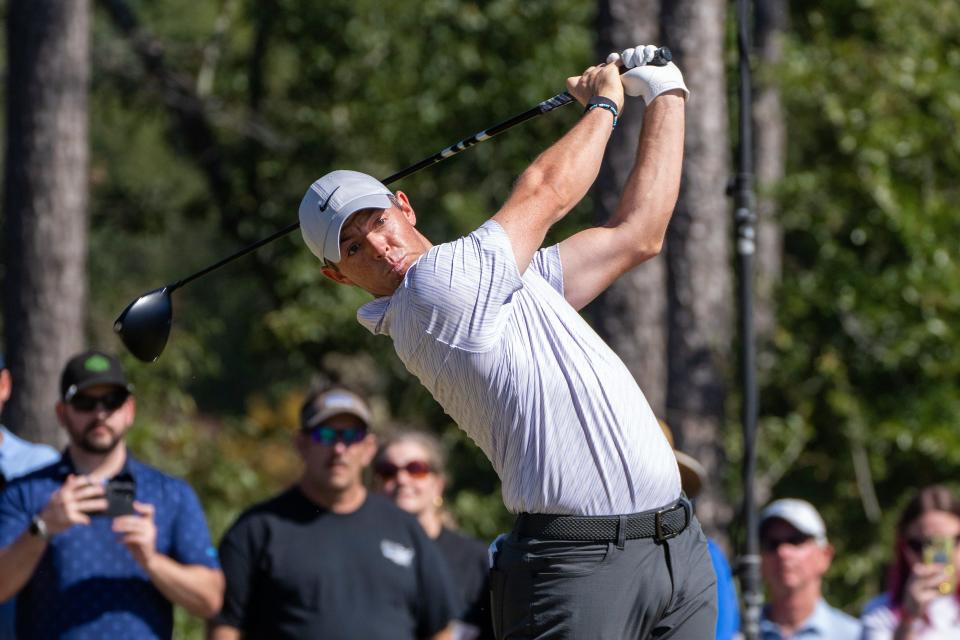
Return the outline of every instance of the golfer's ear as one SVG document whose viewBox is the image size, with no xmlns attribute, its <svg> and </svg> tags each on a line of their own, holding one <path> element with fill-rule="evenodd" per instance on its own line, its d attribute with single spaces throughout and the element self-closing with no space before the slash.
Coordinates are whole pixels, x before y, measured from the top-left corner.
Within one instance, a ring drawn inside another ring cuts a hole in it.
<svg viewBox="0 0 960 640">
<path fill-rule="evenodd" d="M 400 204 L 400 208 L 407 220 L 412 224 L 416 224 L 416 215 L 408 197 L 404 192 L 398 190 L 394 193 Z"/>
<path fill-rule="evenodd" d="M 322 274 L 328 278 L 340 284 L 352 285 L 353 283 L 348 277 L 338 270 L 329 266 L 323 266 L 321 269 Z"/>
</svg>

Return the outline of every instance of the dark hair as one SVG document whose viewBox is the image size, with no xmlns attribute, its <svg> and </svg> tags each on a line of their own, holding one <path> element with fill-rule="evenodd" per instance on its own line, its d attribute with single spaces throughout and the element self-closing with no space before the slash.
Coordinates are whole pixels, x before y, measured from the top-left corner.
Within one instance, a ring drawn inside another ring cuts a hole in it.
<svg viewBox="0 0 960 640">
<path fill-rule="evenodd" d="M 906 533 L 910 526 L 923 515 L 930 512 L 941 512 L 950 513 L 960 518 L 960 502 L 950 489 L 942 485 L 931 485 L 921 489 L 906 505 L 897 522 L 893 564 L 891 566 L 888 574 L 887 585 L 892 608 L 899 615 L 903 599 L 904 588 L 911 572 L 911 566 L 906 557 Z M 956 597 L 960 603 L 960 591 Z"/>
</svg>

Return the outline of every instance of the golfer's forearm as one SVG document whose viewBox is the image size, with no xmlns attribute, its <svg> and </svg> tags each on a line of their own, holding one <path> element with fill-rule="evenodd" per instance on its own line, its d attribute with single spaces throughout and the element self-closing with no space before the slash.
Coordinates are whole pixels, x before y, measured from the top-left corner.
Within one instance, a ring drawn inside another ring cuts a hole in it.
<svg viewBox="0 0 960 640">
<path fill-rule="evenodd" d="M 46 541 L 25 531 L 21 536 L 10 545 L 0 551 L 0 603 L 8 600 L 16 595 L 29 581 L 42 557 L 47 545 Z"/>
<path fill-rule="evenodd" d="M 218 613 L 222 605 L 224 586 L 224 579 L 221 571 L 198 565 L 183 565 L 164 555 L 158 554 L 151 559 L 147 572 L 152 582 L 167 599 L 199 617 L 208 618 Z"/>
<path fill-rule="evenodd" d="M 585 115 L 571 130 L 536 159 L 520 177 L 507 201 L 493 219 L 500 224 L 509 236 L 519 271 L 524 272 L 536 251 L 540 248 L 551 225 L 558 221 L 582 198 L 595 179 L 612 129 L 612 114 L 602 109 L 595 109 Z"/>
<path fill-rule="evenodd" d="M 609 225 L 619 227 L 631 235 L 630 245 L 651 255 L 658 253 L 678 197 L 682 166 L 684 137 L 684 99 L 678 91 L 659 96 L 646 109 L 634 167 L 629 176 L 622 197 Z"/>
<path fill-rule="evenodd" d="M 602 109 L 594 109 L 585 115 L 572 129 L 537 158 L 518 180 L 517 190 L 524 188 L 537 193 L 537 198 L 544 201 L 542 210 L 543 222 L 548 226 L 558 221 L 583 198 L 597 177 L 607 143 L 613 130 L 611 113 Z"/>
</svg>

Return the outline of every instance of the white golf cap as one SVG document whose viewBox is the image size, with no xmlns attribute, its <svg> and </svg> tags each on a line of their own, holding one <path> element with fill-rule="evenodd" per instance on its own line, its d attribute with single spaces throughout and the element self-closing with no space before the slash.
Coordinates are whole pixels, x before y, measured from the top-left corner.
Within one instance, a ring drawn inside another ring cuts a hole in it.
<svg viewBox="0 0 960 640">
<path fill-rule="evenodd" d="M 357 418 L 369 427 L 372 420 L 371 412 L 366 402 L 358 395 L 348 390 L 341 388 L 335 388 L 310 396 L 305 401 L 301 408 L 301 429 L 309 429 L 337 415 L 351 415 Z"/>
<path fill-rule="evenodd" d="M 319 258 L 338 264 L 341 258 L 339 245 L 341 228 L 352 214 L 363 209 L 386 209 L 392 206 L 389 196 L 393 193 L 378 180 L 364 173 L 347 170 L 338 170 L 327 174 L 313 183 L 307 191 L 299 206 L 299 217 L 302 236 L 310 251 Z"/>
<path fill-rule="evenodd" d="M 760 526 L 771 519 L 782 519 L 791 525 L 800 532 L 810 536 L 823 545 L 827 540 L 825 523 L 819 513 L 809 502 L 798 499 L 780 499 L 769 504 L 760 514 Z"/>
</svg>

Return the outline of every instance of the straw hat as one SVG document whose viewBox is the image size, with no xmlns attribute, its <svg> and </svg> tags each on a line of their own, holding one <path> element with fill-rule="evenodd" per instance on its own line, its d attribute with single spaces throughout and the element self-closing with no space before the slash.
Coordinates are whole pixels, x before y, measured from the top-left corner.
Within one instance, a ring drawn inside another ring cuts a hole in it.
<svg viewBox="0 0 960 640">
<path fill-rule="evenodd" d="M 674 439 L 670 427 L 662 420 L 658 419 L 663 433 L 674 452 L 680 472 L 682 489 L 688 498 L 694 499 L 700 492 L 706 482 L 707 476 L 706 470 L 701 463 L 691 456 L 674 448 Z"/>
</svg>

